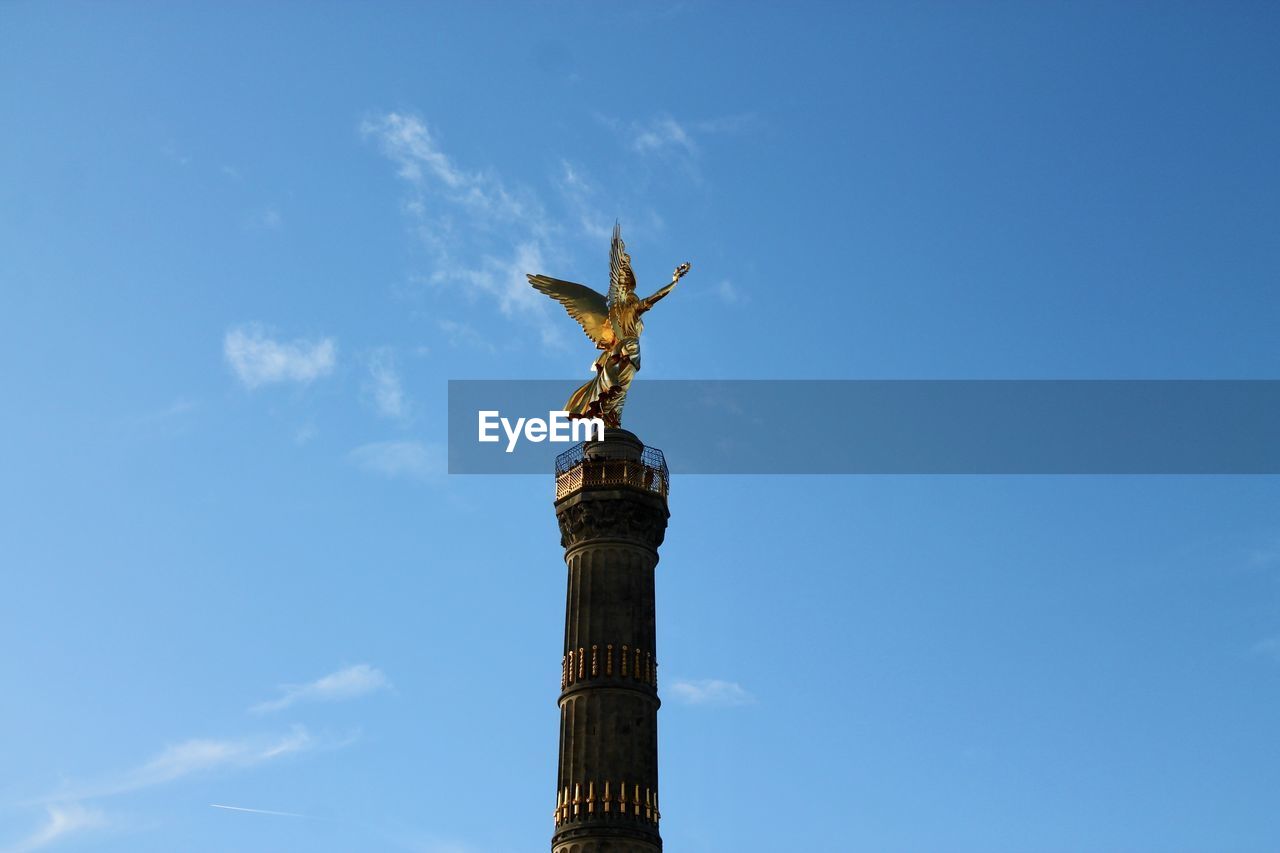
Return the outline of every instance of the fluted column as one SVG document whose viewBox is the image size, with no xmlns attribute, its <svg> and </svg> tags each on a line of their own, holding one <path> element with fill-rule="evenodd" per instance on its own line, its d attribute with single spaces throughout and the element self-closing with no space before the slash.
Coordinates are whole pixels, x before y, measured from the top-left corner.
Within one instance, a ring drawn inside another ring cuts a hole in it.
<svg viewBox="0 0 1280 853">
<path fill-rule="evenodd" d="M 587 444 L 583 463 L 588 471 L 556 505 L 568 572 L 564 653 L 562 660 L 560 750 L 552 853 L 656 853 L 662 849 L 658 825 L 657 675 L 654 574 L 668 518 L 663 470 L 662 489 L 655 490 L 641 460 L 643 444 L 626 430 L 609 429 L 604 441 Z"/>
</svg>

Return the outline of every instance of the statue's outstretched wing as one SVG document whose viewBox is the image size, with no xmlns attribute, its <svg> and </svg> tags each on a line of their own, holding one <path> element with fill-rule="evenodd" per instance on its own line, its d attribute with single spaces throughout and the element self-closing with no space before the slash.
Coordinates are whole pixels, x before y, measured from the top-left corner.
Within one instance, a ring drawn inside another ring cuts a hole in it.
<svg viewBox="0 0 1280 853">
<path fill-rule="evenodd" d="M 634 278 L 629 261 L 625 253 L 625 244 L 621 238 L 620 223 L 615 223 L 611 244 L 610 257 L 610 287 L 608 297 L 608 304 L 613 305 L 621 296 L 623 291 L 627 289 L 628 283 L 634 286 Z"/>
<path fill-rule="evenodd" d="M 603 295 L 584 285 L 529 273 L 526 277 L 535 289 L 551 297 L 564 306 L 568 314 L 581 325 L 587 336 L 601 349 L 607 349 L 613 345 L 614 339 L 613 329 L 608 318 L 608 309 L 606 299 Z"/>
</svg>

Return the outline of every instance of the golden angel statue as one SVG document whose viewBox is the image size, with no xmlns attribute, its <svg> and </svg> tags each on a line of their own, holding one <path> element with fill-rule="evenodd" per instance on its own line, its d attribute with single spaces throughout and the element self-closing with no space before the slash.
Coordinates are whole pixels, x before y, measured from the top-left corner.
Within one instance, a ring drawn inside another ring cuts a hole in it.
<svg viewBox="0 0 1280 853">
<path fill-rule="evenodd" d="M 575 392 L 564 407 L 571 417 L 599 417 L 609 427 L 620 427 L 622 410 L 630 383 L 640 366 L 639 338 L 643 330 L 642 315 L 668 294 L 691 267 L 687 262 L 676 268 L 670 282 L 645 299 L 636 297 L 636 281 L 619 227 L 615 223 L 610 252 L 610 285 L 607 297 L 586 286 L 537 274 L 527 274 L 528 279 L 534 288 L 561 303 L 601 352 L 593 364 L 594 377 Z"/>
</svg>

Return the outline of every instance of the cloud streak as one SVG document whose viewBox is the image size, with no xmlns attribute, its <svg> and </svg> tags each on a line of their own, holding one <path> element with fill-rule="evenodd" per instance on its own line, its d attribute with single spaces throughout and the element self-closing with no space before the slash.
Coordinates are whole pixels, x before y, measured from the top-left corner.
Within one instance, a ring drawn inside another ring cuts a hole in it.
<svg viewBox="0 0 1280 853">
<path fill-rule="evenodd" d="M 356 466 L 367 472 L 394 479 L 407 479 L 419 481 L 430 481 L 444 474 L 445 466 L 441 449 L 434 445 L 427 445 L 418 441 L 404 440 L 365 443 L 349 452 L 348 457 Z"/>
<path fill-rule="evenodd" d="M 367 388 L 373 400 L 375 408 L 380 415 L 388 419 L 401 420 L 408 418 L 410 407 L 398 372 L 393 358 L 388 350 L 384 349 L 375 352 L 369 359 L 369 375 Z"/>
<path fill-rule="evenodd" d="M 69 784 L 46 796 L 12 805 L 21 806 L 43 805 L 46 815 L 44 823 L 31 834 L 5 849 L 6 853 L 25 853 L 42 849 L 68 837 L 116 824 L 109 822 L 101 810 L 84 806 L 84 801 L 116 796 L 174 782 L 193 776 L 229 770 L 248 768 L 325 747 L 332 748 L 345 745 L 351 741 L 332 742 L 312 736 L 304 727 L 297 726 L 285 733 L 227 739 L 193 738 L 170 745 L 143 763 L 119 774 L 86 784 Z"/>
<path fill-rule="evenodd" d="M 408 193 L 403 205 L 413 232 L 430 254 L 434 271 L 425 279 L 430 286 L 455 288 L 469 298 L 489 298 L 505 317 L 533 326 L 545 343 L 562 344 L 563 337 L 542 299 L 528 284 L 524 274 L 541 270 L 547 250 L 548 220 L 540 203 L 526 190 L 513 190 L 492 172 L 466 169 L 447 154 L 426 122 L 416 115 L 390 112 L 366 119 L 360 126 L 361 135 L 373 141 L 394 166 Z"/>
<path fill-rule="evenodd" d="M 278 208 L 269 206 L 248 216 L 247 224 L 252 230 L 263 231 L 280 231 L 284 225 L 284 219 Z"/>
<path fill-rule="evenodd" d="M 331 745 L 312 736 L 305 727 L 296 726 L 287 733 L 231 739 L 193 738 L 169 746 L 144 763 L 117 775 L 87 784 L 69 786 L 32 802 L 69 807 L 80 801 L 120 795 L 177 781 L 190 776 L 230 769 L 244 769 Z"/>
<path fill-rule="evenodd" d="M 740 685 L 734 682 L 715 679 L 704 679 L 700 680 L 678 680 L 667 688 L 668 695 L 684 704 L 700 706 L 733 707 L 752 704 L 757 700 Z"/>
<path fill-rule="evenodd" d="M 340 669 L 309 683 L 282 686 L 282 695 L 275 699 L 254 705 L 250 710 L 254 713 L 269 713 L 282 710 L 302 702 L 331 702 L 352 699 L 380 690 L 390 688 L 390 683 L 382 671 L 367 664 L 360 664 Z"/>
<path fill-rule="evenodd" d="M 1267 545 L 1250 550 L 1248 557 L 1249 564 L 1254 568 L 1265 569 L 1274 566 L 1280 566 L 1280 538 Z"/>
<path fill-rule="evenodd" d="M 1280 635 L 1263 639 L 1254 645 L 1253 651 L 1280 664 Z"/>
<path fill-rule="evenodd" d="M 545 347 L 565 347 L 570 333 L 554 305 L 529 286 L 524 274 L 565 268 L 557 247 L 565 231 L 553 222 L 566 222 L 592 240 L 607 241 L 620 203 L 618 192 L 598 189 L 579 166 L 564 158 L 549 180 L 555 191 L 539 197 L 523 184 L 505 182 L 494 170 L 469 167 L 451 156 L 438 133 L 421 116 L 408 112 L 391 111 L 371 115 L 359 124 L 359 134 L 390 162 L 405 192 L 401 203 L 410 231 L 428 252 L 431 271 L 411 279 L 417 287 L 400 291 L 417 299 L 425 290 L 458 294 L 471 301 L 489 301 L 501 315 L 536 332 Z M 689 121 L 661 112 L 643 123 L 599 116 L 600 121 L 618 136 L 628 155 L 626 187 L 634 186 L 634 166 L 650 159 L 664 176 L 674 163 L 696 176 L 700 136 L 738 131 L 754 121 L 749 115 Z M 493 324 L 484 324 L 485 335 L 505 341 L 511 337 L 504 329 L 495 334 Z M 649 210 L 647 228 L 662 229 L 662 220 Z M 737 292 L 722 288 L 722 298 L 733 299 Z M 607 197 L 607 216 L 596 207 Z M 542 200 L 556 210 L 550 217 Z M 605 255 L 601 246 L 601 273 Z"/>
<path fill-rule="evenodd" d="M 70 836 L 105 827 L 108 822 L 101 811 L 85 807 L 77 803 L 66 803 L 46 806 L 46 822 L 31 834 L 7 849 L 7 853 L 27 853 L 43 849 Z"/>
<path fill-rule="evenodd" d="M 648 153 L 670 148 L 678 149 L 692 155 L 697 153 L 697 147 L 689 133 L 682 125 L 669 115 L 660 115 L 644 125 L 633 125 L 632 148 L 640 153 Z"/>
<path fill-rule="evenodd" d="M 722 279 L 716 287 L 716 293 L 725 304 L 730 305 L 736 305 L 745 301 L 745 297 L 731 281 L 727 279 Z"/>
<path fill-rule="evenodd" d="M 246 768 L 316 748 L 317 742 L 304 727 L 298 726 L 285 735 L 238 739 L 191 739 L 168 747 L 146 763 L 108 784 L 79 798 L 123 793 L 175 781 L 191 775 L 227 768 Z"/>
<path fill-rule="evenodd" d="M 560 173 L 555 182 L 567 205 L 572 210 L 571 216 L 577 219 L 582 232 L 591 238 L 607 243 L 611 236 L 613 218 L 604 214 L 595 207 L 591 200 L 596 192 L 595 186 L 589 181 L 580 168 L 566 160 L 562 160 Z"/>
<path fill-rule="evenodd" d="M 749 113 L 700 119 L 678 118 L 667 112 L 657 112 L 646 119 L 626 120 L 604 115 L 596 115 L 598 120 L 617 135 L 625 147 L 634 155 L 636 163 L 649 162 L 665 171 L 669 171 L 674 167 L 698 184 L 703 182 L 701 166 L 707 136 L 744 133 L 758 127 L 760 123 L 756 115 Z"/>
<path fill-rule="evenodd" d="M 281 341 L 271 338 L 263 328 L 255 323 L 231 328 L 224 337 L 223 350 L 225 359 L 244 386 L 252 390 L 264 385 L 288 382 L 309 383 L 332 372 L 336 363 L 336 345 L 333 339 Z"/>
</svg>

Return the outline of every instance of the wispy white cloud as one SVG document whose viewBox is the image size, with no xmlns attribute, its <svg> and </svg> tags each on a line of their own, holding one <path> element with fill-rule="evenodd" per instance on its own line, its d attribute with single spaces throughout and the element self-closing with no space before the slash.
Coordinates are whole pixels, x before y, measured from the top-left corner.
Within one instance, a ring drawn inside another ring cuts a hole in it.
<svg viewBox="0 0 1280 853">
<path fill-rule="evenodd" d="M 1280 566 L 1280 538 L 1270 543 L 1253 549 L 1248 554 L 1248 562 L 1252 567 L 1262 569 L 1269 568 L 1273 566 Z"/>
<path fill-rule="evenodd" d="M 336 345 L 333 339 L 305 340 L 282 341 L 271 338 L 263 327 L 256 324 L 247 324 L 231 328 L 225 335 L 223 345 L 224 357 L 242 383 L 250 389 L 269 384 L 287 382 L 308 383 L 331 373 L 336 363 Z"/>
<path fill-rule="evenodd" d="M 166 419 L 189 413 L 195 410 L 199 405 L 198 401 L 185 397 L 177 397 L 170 404 L 158 410 L 149 413 L 147 417 L 151 419 Z"/>
<path fill-rule="evenodd" d="M 582 232 L 591 238 L 606 241 L 610 240 L 614 218 L 598 210 L 592 202 L 597 189 L 580 168 L 566 160 L 562 160 L 560 173 L 556 181 L 556 185 L 578 223 Z"/>
<path fill-rule="evenodd" d="M 438 273 L 432 278 L 439 282 L 450 280 L 467 283 L 475 292 L 491 295 L 495 300 L 503 315 L 513 318 L 526 318 L 533 321 L 544 344 L 555 346 L 563 344 L 562 325 L 550 322 L 545 303 L 549 301 L 529 285 L 526 273 L 545 268 L 541 246 L 533 241 L 518 244 L 510 258 L 484 257 L 479 266 Z"/>
<path fill-rule="evenodd" d="M 716 293 L 725 304 L 734 305 L 744 302 L 746 298 L 730 280 L 726 279 L 722 279 L 716 287 Z"/>
<path fill-rule="evenodd" d="M 350 451 L 349 458 L 357 466 L 369 472 L 392 478 L 401 478 L 422 481 L 432 480 L 442 475 L 445 469 L 443 453 L 439 447 L 411 440 L 375 442 L 364 444 Z"/>
<path fill-rule="evenodd" d="M 630 236 L 661 233 L 665 228 L 665 221 L 654 208 L 622 202 L 616 194 L 608 192 L 578 164 L 562 158 L 559 171 L 551 180 L 564 204 L 565 212 L 561 217 L 564 221 L 577 224 L 579 232 L 600 246 L 603 258 L 603 246 L 607 246 L 619 214 L 618 205 L 631 210 L 625 223 Z"/>
<path fill-rule="evenodd" d="M 468 179 L 439 147 L 433 135 L 424 122 L 416 116 L 390 112 L 383 115 L 363 121 L 360 128 L 363 135 L 375 137 L 386 155 L 398 164 L 400 177 L 413 183 L 421 183 L 428 172 L 447 186 L 457 188 L 467 183 Z"/>
<path fill-rule="evenodd" d="M 616 134 L 624 146 L 641 162 L 652 160 L 661 164 L 664 171 L 676 167 L 688 178 L 700 184 L 702 180 L 700 163 L 703 159 L 707 136 L 746 132 L 760 124 L 755 114 L 738 114 L 699 119 L 679 118 L 661 111 L 645 119 L 627 120 L 597 114 L 597 119 Z"/>
<path fill-rule="evenodd" d="M 410 413 L 410 407 L 396 365 L 394 357 L 390 350 L 383 348 L 373 352 L 368 359 L 369 374 L 365 388 L 372 398 L 376 411 L 383 417 L 398 420 L 407 419 Z"/>
<path fill-rule="evenodd" d="M 685 704 L 707 706 L 719 706 L 723 707 L 747 705 L 755 702 L 755 697 L 737 683 L 715 679 L 685 680 L 676 681 L 667 688 L 668 695 Z"/>
<path fill-rule="evenodd" d="M 41 806 L 45 812 L 45 822 L 27 837 L 4 849 L 8 853 L 25 853 L 42 849 L 79 833 L 107 828 L 118 830 L 124 826 L 117 817 L 108 821 L 102 810 L 86 806 L 86 802 L 177 782 L 192 776 L 249 768 L 315 750 L 339 748 L 355 741 L 354 735 L 341 739 L 313 736 L 305 727 L 295 726 L 289 732 L 234 738 L 194 738 L 175 743 L 163 749 L 148 760 L 130 769 L 89 782 L 66 782 L 58 789 L 45 796 L 9 805 L 20 807 Z"/>
<path fill-rule="evenodd" d="M 497 350 L 493 342 L 468 323 L 445 319 L 437 320 L 437 326 L 445 335 L 451 347 L 468 347 L 485 350 L 491 352 Z"/>
<path fill-rule="evenodd" d="M 669 114 L 660 113 L 644 121 L 634 121 L 628 124 L 613 119 L 601 118 L 607 125 L 627 136 L 632 149 L 641 154 L 675 153 L 692 157 L 700 153 L 698 136 L 738 133 L 752 129 L 760 123 L 754 114 L 736 114 L 682 122 Z"/>
<path fill-rule="evenodd" d="M 376 140 L 383 153 L 397 165 L 399 177 L 424 193 L 411 199 L 427 209 L 429 200 L 443 200 L 469 209 L 487 219 L 520 220 L 535 212 L 536 205 L 528 198 L 523 198 L 511 191 L 493 173 L 467 170 L 460 167 L 445 153 L 424 120 L 414 115 L 391 112 L 361 122 L 361 134 Z"/>
<path fill-rule="evenodd" d="M 190 155 L 181 149 L 173 142 L 169 142 L 161 147 L 161 153 L 166 157 L 181 166 L 186 167 L 192 163 L 192 159 Z"/>
<path fill-rule="evenodd" d="M 402 207 L 413 232 L 431 255 L 433 272 L 422 280 L 434 287 L 452 288 L 471 298 L 491 298 L 505 317 L 533 326 L 546 342 L 561 342 L 564 334 L 557 323 L 553 323 L 545 299 L 530 288 L 524 274 L 543 269 L 551 229 L 543 207 L 529 190 L 511 188 L 492 171 L 464 168 L 447 153 L 424 119 L 412 114 L 390 112 L 364 120 L 359 128 L 364 138 L 375 141 L 382 153 L 393 163 L 408 192 Z"/>
<path fill-rule="evenodd" d="M 522 184 L 505 181 L 493 170 L 464 164 L 448 151 L 439 133 L 420 116 L 405 112 L 387 112 L 368 117 L 359 126 L 360 133 L 390 161 L 405 190 L 400 204 L 411 232 L 428 252 L 431 272 L 411 278 L 415 286 L 399 290 L 402 298 L 419 298 L 426 292 L 455 294 L 493 304 L 505 318 L 534 330 L 544 346 L 566 347 L 573 333 L 557 306 L 529 286 L 525 274 L 537 271 L 571 277 L 558 248 L 563 245 L 564 223 L 594 240 L 607 241 L 621 203 L 617 193 L 599 189 L 581 166 L 563 158 L 550 180 L 556 192 L 539 196 Z M 619 134 L 632 157 L 626 168 L 633 173 L 635 161 L 654 154 L 672 157 L 695 173 L 693 163 L 698 152 L 697 133 L 725 132 L 733 122 L 726 120 L 684 122 L 664 113 L 640 124 L 601 117 L 601 121 Z M 655 231 L 663 229 L 662 220 L 651 210 L 633 210 L 628 226 Z M 605 244 L 601 246 L 599 290 L 605 287 Z M 502 340 L 512 336 L 499 327 Z M 484 324 L 488 336 L 494 324 Z"/>
<path fill-rule="evenodd" d="M 42 849 L 71 836 L 91 830 L 104 828 L 108 823 L 103 812 L 73 802 L 46 806 L 46 818 L 44 823 L 32 833 L 7 849 L 7 853 L 28 853 Z"/>
<path fill-rule="evenodd" d="M 315 739 L 299 725 L 290 734 L 263 739 L 222 740 L 197 738 L 173 745 L 125 778 L 120 785 L 120 790 L 131 790 L 169 782 L 187 776 L 224 767 L 248 767 L 315 747 Z"/>
<path fill-rule="evenodd" d="M 1255 644 L 1253 648 L 1254 652 L 1280 663 L 1280 635 L 1264 639 Z"/>
<path fill-rule="evenodd" d="M 303 726 L 296 726 L 287 733 L 231 739 L 199 738 L 186 740 L 167 747 L 145 763 L 116 775 L 87 784 L 70 785 L 37 801 L 52 804 L 67 803 L 118 795 L 176 781 L 193 775 L 225 769 L 246 768 L 326 746 L 332 745 L 313 736 Z"/>
<path fill-rule="evenodd" d="M 377 668 L 364 663 L 340 669 L 308 683 L 281 686 L 282 695 L 275 699 L 254 705 L 250 710 L 255 713 L 267 713 L 282 710 L 300 702 L 331 702 L 356 698 L 391 686 L 384 673 Z"/>
<path fill-rule="evenodd" d="M 296 445 L 303 446 L 311 442 L 319 434 L 319 430 L 314 423 L 306 423 L 294 431 L 294 441 Z"/>
<path fill-rule="evenodd" d="M 251 214 L 247 221 L 249 227 L 254 230 L 265 231 L 277 231 L 284 227 L 284 217 L 276 206 L 269 206 Z"/>
<path fill-rule="evenodd" d="M 632 146 L 637 152 L 644 153 L 654 152 L 669 148 L 679 149 L 689 154 L 696 154 L 697 146 L 685 127 L 669 115 L 660 115 L 645 123 L 633 125 Z"/>
<path fill-rule="evenodd" d="M 121 423 L 132 427 L 161 424 L 178 420 L 198 409 L 200 405 L 200 401 L 180 395 L 164 406 L 121 419 Z"/>
<path fill-rule="evenodd" d="M 276 736 L 238 739 L 191 739 L 168 747 L 151 760 L 122 777 L 114 784 L 105 788 L 102 793 L 121 793 L 171 782 L 190 775 L 226 768 L 244 768 L 313 749 L 317 746 L 316 740 L 304 727 L 298 726 L 286 734 Z"/>
</svg>

